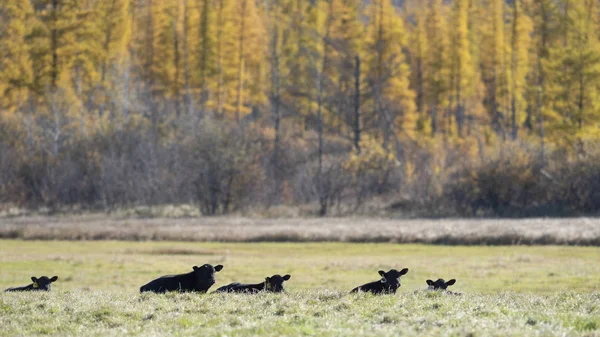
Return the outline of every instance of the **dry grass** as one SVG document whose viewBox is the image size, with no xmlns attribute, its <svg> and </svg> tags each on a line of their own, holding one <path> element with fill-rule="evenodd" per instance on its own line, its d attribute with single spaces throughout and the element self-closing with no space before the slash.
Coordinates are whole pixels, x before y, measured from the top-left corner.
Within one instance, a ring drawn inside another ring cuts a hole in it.
<svg viewBox="0 0 600 337">
<path fill-rule="evenodd" d="M 600 218 L 520 219 L 431 219 L 401 220 L 362 218 L 325 218 L 271 219 L 228 217 L 160 218 L 117 217 L 101 214 L 92 215 L 34 216 L 7 217 L 0 218 L 0 238 L 16 238 L 30 240 L 67 240 L 194 241 L 241 242 L 323 242 L 328 241 L 351 242 L 385 242 L 460 245 L 512 245 L 516 244 L 549 245 L 585 245 L 600 246 Z"/>
</svg>

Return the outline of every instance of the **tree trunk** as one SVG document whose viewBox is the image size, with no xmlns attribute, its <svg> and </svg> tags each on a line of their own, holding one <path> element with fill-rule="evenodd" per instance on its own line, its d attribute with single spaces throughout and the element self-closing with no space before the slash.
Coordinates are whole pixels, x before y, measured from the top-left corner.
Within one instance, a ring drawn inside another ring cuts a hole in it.
<svg viewBox="0 0 600 337">
<path fill-rule="evenodd" d="M 189 23 L 188 19 L 187 6 L 187 0 L 183 0 L 183 23 L 182 36 L 183 70 L 183 78 L 185 90 L 184 103 L 184 109 L 186 114 L 191 115 L 192 106 L 190 89 L 189 72 L 190 74 L 189 67 L 188 45 L 187 43 L 187 34 Z"/>
<path fill-rule="evenodd" d="M 456 114 L 457 132 L 459 137 L 462 138 L 463 136 L 463 131 L 462 133 L 464 121 L 463 104 L 461 94 L 460 76 L 459 74 L 457 89 L 457 99 L 456 97 L 457 103 Z"/>
<path fill-rule="evenodd" d="M 511 54 L 511 70 L 512 74 L 511 93 L 511 138 L 514 142 L 517 137 L 517 131 L 518 133 L 516 118 L 516 92 L 517 88 L 516 83 L 516 75 L 518 67 L 517 48 L 518 47 L 517 42 L 519 11 L 518 13 L 519 6 L 516 2 L 514 6 L 512 29 Z"/>
<path fill-rule="evenodd" d="M 174 94 L 175 104 L 176 116 L 179 117 L 181 112 L 180 92 L 180 88 L 179 86 L 181 70 L 180 69 L 180 52 L 179 47 L 180 39 L 177 28 L 179 20 L 179 6 L 177 6 L 177 13 L 174 24 L 174 37 L 173 35 L 174 41 L 174 65 L 175 69 L 174 80 Z"/>
<path fill-rule="evenodd" d="M 271 21 L 269 15 L 267 2 L 265 0 L 265 5 L 267 21 L 267 25 L 272 31 L 270 44 L 271 63 L 270 61 L 271 71 L 271 88 L 270 99 L 272 107 L 274 130 L 275 133 L 274 138 L 272 164 L 273 174 L 274 192 L 272 197 L 275 202 L 279 203 L 281 184 L 280 151 L 280 124 L 281 120 L 280 107 L 280 68 L 278 51 L 279 26 L 276 20 Z"/>
<path fill-rule="evenodd" d="M 436 97 L 431 105 L 431 136 L 434 137 L 437 131 L 438 124 L 437 119 L 437 94 Z"/>
<path fill-rule="evenodd" d="M 52 59 L 51 68 L 51 89 L 57 89 L 58 67 L 58 32 L 57 28 L 58 14 L 58 4 L 59 0 L 52 0 L 52 6 L 53 26 L 51 30 L 51 44 L 50 48 L 51 48 Z"/>
<path fill-rule="evenodd" d="M 318 161 L 317 180 L 320 208 L 319 215 L 324 217 L 327 213 L 328 200 L 327 195 L 328 191 L 324 189 L 322 176 L 323 172 L 323 121 L 322 117 L 323 83 L 324 73 L 328 63 L 328 43 L 332 18 L 333 6 L 333 2 L 330 2 L 326 27 L 326 32 L 323 41 L 323 55 L 321 67 L 318 72 L 317 91 L 318 89 L 317 98 L 317 120 L 318 142 Z"/>
<path fill-rule="evenodd" d="M 200 34 L 202 41 L 201 46 L 200 71 L 200 117 L 203 117 L 205 114 L 205 108 L 207 97 L 207 88 L 206 88 L 208 60 L 208 52 L 209 48 L 208 43 L 208 25 L 209 1 L 207 0 L 203 0 L 202 14 L 200 26 Z"/>
<path fill-rule="evenodd" d="M 216 113 L 217 118 L 222 118 L 223 112 L 223 100 L 224 100 L 222 92 L 223 82 L 222 55 L 223 16 L 223 0 L 218 0 L 217 21 L 217 65 L 218 79 L 216 97 L 217 100 Z"/>
<path fill-rule="evenodd" d="M 237 79 L 238 85 L 237 84 L 236 105 L 236 122 L 240 122 L 241 117 L 242 93 L 243 85 L 244 57 L 244 40 L 245 36 L 244 32 L 245 26 L 245 20 L 247 0 L 242 0 L 241 9 L 241 21 L 239 38 L 238 55 L 238 75 Z"/>
<path fill-rule="evenodd" d="M 542 59 L 546 51 L 547 26 L 546 15 L 546 10 L 544 6 L 544 2 L 541 2 L 543 16 L 541 36 L 540 39 L 541 39 L 537 57 L 537 105 L 538 120 L 540 131 L 540 153 L 541 167 L 543 168 L 545 165 L 545 136 L 543 119 L 542 106 L 542 101 L 545 89 L 544 76 L 542 64 Z"/>
<path fill-rule="evenodd" d="M 355 84 L 354 107 L 354 145 L 359 154 L 361 150 L 360 147 L 361 132 L 360 117 L 360 68 L 361 62 L 359 56 L 355 56 Z"/>
</svg>

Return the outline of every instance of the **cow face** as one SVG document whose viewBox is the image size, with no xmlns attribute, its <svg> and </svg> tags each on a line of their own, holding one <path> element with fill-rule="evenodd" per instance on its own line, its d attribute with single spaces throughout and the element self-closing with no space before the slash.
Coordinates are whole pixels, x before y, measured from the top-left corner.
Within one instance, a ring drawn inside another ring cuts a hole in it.
<svg viewBox="0 0 600 337">
<path fill-rule="evenodd" d="M 52 283 L 58 280 L 58 276 L 52 276 L 54 277 L 50 278 L 43 276 L 39 278 L 34 277 L 30 277 L 33 282 L 33 288 L 37 290 L 51 291 L 51 284 Z"/>
<path fill-rule="evenodd" d="M 265 282 L 265 290 L 273 292 L 282 292 L 284 291 L 283 282 L 289 280 L 291 277 L 291 275 L 279 276 L 281 275 L 277 274 L 270 277 L 266 277 Z"/>
<path fill-rule="evenodd" d="M 381 282 L 385 284 L 387 287 L 394 288 L 394 289 L 400 287 L 400 280 L 401 276 L 407 274 L 408 270 L 409 269 L 405 268 L 399 271 L 395 269 L 391 269 L 390 271 L 386 272 L 382 270 L 379 271 L 379 273 L 382 278 L 381 277 Z"/>
<path fill-rule="evenodd" d="M 431 280 L 426 280 L 427 286 L 428 284 L 428 290 L 433 290 L 437 291 L 438 290 L 442 291 L 446 291 L 447 287 L 452 285 L 455 284 L 456 280 L 452 279 L 446 282 L 445 280 L 440 278 L 441 279 L 436 280 L 435 282 Z"/>
<path fill-rule="evenodd" d="M 199 267 L 195 265 L 193 268 L 196 279 L 196 283 L 199 288 L 207 289 L 215 283 L 215 275 L 214 277 L 215 272 L 219 272 L 224 267 L 221 265 L 217 265 L 213 267 L 213 266 L 209 264 L 205 264 Z"/>
</svg>

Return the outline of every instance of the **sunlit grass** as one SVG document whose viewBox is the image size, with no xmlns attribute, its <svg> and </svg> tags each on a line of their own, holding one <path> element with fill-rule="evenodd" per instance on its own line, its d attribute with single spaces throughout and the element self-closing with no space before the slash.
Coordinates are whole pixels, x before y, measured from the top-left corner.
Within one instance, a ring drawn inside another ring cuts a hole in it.
<svg viewBox="0 0 600 337">
<path fill-rule="evenodd" d="M 259 282 L 265 277 L 275 274 L 291 274 L 292 278 L 286 285 L 289 290 L 324 289 L 342 291 L 349 290 L 360 284 L 378 279 L 377 269 L 409 268 L 409 273 L 402 278 L 402 289 L 407 291 L 426 288 L 425 280 L 429 278 L 454 278 L 459 280 L 453 288 L 458 291 L 489 293 L 504 291 L 551 293 L 559 291 L 600 291 L 600 247 L 534 246 L 440 246 L 385 244 L 319 243 L 202 243 L 91 241 L 36 241 L 0 240 L 0 289 L 26 284 L 31 276 L 58 275 L 60 279 L 53 288 L 59 290 L 114 290 L 137 291 L 141 285 L 161 275 L 191 271 L 192 266 L 206 263 L 223 264 L 225 268 L 217 274 L 215 287 L 234 281 Z"/>
<path fill-rule="evenodd" d="M 8 336 L 42 334 L 100 336 L 113 335 L 254 336 L 286 336 L 307 335 L 330 336 L 450 336 L 510 335 L 529 336 L 597 336 L 600 328 L 600 294 L 559 293 L 552 295 L 541 295 L 506 293 L 478 295 L 449 296 L 437 293 L 411 292 L 391 296 L 351 295 L 344 292 L 324 291 L 301 291 L 278 295 L 270 294 L 249 295 L 237 294 L 142 294 L 124 291 L 56 291 L 48 294 L 30 293 L 9 293 L 0 295 L 0 334 Z"/>
<path fill-rule="evenodd" d="M 59 275 L 51 293 L 0 293 L 0 335 L 74 335 L 97 336 L 115 335 L 250 336 L 354 336 L 358 335 L 375 336 L 476 336 L 487 335 L 600 336 L 600 248 L 590 247 L 536 246 L 448 246 L 330 243 L 206 243 L 95 241 L 36 241 L 0 240 L 0 288 L 28 284 L 30 276 Z M 224 264 L 224 269 L 216 275 L 216 283 L 211 290 L 233 281 L 258 282 L 275 273 L 293 275 L 286 284 L 287 294 L 261 294 L 256 296 L 239 294 L 174 294 L 158 295 L 138 292 L 141 285 L 161 275 L 185 272 L 202 263 Z M 349 290 L 358 285 L 378 279 L 377 270 L 404 267 L 411 269 L 402 279 L 402 286 L 395 296 L 349 295 Z M 452 290 L 462 292 L 462 297 L 424 292 L 426 278 L 458 279 Z"/>
</svg>

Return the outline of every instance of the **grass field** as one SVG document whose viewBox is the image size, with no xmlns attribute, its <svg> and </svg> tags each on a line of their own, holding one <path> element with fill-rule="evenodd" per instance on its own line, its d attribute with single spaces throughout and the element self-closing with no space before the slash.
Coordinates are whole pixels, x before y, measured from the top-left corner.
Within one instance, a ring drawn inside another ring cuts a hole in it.
<svg viewBox="0 0 600 337">
<path fill-rule="evenodd" d="M 0 240 L 0 288 L 27 284 L 31 276 L 60 276 L 51 293 L 0 293 L 0 335 L 192 335 L 215 336 L 234 335 L 251 336 L 308 335 L 449 336 L 515 335 L 570 336 L 600 336 L 600 248 L 559 246 L 455 246 L 403 245 L 384 243 L 229 243 L 90 241 L 40 241 Z M 282 295 L 262 294 L 257 296 L 224 294 L 138 294 L 139 286 L 158 276 L 191 270 L 191 266 L 204 263 L 222 264 L 226 267 L 216 275 L 217 283 L 212 289 L 232 281 L 260 282 L 266 275 L 290 273 L 293 278 L 286 283 L 287 293 Z M 398 294 L 390 296 L 349 295 L 348 291 L 357 285 L 378 279 L 377 269 L 409 268 Z M 464 296 L 448 296 L 424 292 L 426 278 L 457 278 L 454 290 L 462 292 Z"/>
<path fill-rule="evenodd" d="M 257 296 L 222 294 L 197 295 L 193 294 L 141 295 L 128 292 L 74 291 L 45 294 L 7 294 L 0 297 L 0 334 L 7 336 L 20 335 L 62 335 L 97 336 L 126 335 L 155 336 L 162 335 L 195 336 L 460 336 L 598 336 L 600 327 L 599 294 L 586 295 L 570 293 L 543 296 L 506 293 L 495 295 L 466 295 L 459 297 L 423 293 L 378 297 L 327 291 L 293 292 L 281 295 L 263 294 Z"/>
</svg>

